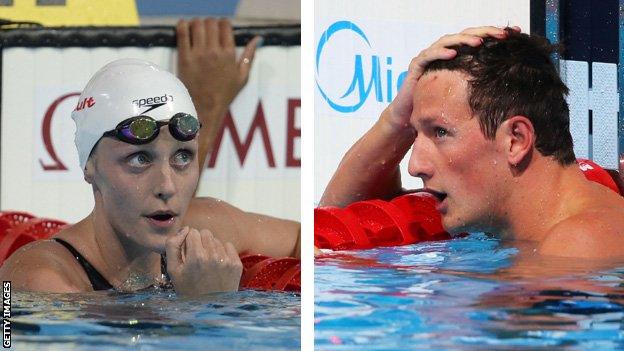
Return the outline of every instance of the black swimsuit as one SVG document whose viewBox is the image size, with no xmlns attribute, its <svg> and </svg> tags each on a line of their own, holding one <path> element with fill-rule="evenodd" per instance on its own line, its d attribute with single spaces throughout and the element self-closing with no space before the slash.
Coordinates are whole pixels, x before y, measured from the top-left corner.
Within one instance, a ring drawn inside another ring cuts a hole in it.
<svg viewBox="0 0 624 351">
<path fill-rule="evenodd" d="M 92 286 L 95 291 L 100 290 L 108 290 L 113 288 L 113 286 L 91 265 L 72 245 L 65 241 L 59 238 L 54 238 L 52 239 L 61 244 L 68 249 L 77 260 L 84 270 L 87 276 L 90 281 Z"/>
<path fill-rule="evenodd" d="M 92 286 L 94 291 L 103 290 L 109 290 L 114 288 L 71 244 L 59 238 L 54 238 L 52 239 L 61 244 L 70 251 L 84 270 Z M 161 254 L 161 272 L 165 277 L 167 281 L 170 281 L 167 273 L 165 256 Z"/>
</svg>

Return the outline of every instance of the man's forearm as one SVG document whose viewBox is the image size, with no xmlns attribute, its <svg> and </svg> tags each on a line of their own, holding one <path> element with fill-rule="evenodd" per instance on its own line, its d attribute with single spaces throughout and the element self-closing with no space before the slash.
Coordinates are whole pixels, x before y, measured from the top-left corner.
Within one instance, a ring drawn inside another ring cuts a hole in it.
<svg viewBox="0 0 624 351">
<path fill-rule="evenodd" d="M 399 164 L 413 142 L 415 133 L 412 128 L 397 128 L 386 122 L 382 116 L 368 132 L 354 144 L 344 157 L 326 188 L 320 202 L 320 206 L 334 206 L 343 207 L 357 201 L 373 198 L 390 198 L 401 192 L 401 186 Z"/>
</svg>

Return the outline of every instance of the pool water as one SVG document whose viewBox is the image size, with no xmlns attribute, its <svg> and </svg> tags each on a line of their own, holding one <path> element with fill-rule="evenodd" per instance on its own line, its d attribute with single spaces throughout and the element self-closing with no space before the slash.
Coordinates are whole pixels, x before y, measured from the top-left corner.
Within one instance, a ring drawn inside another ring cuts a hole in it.
<svg viewBox="0 0 624 351">
<path fill-rule="evenodd" d="M 11 349 L 20 350 L 245 350 L 294 350 L 300 348 L 300 296 L 296 294 L 276 292 L 245 291 L 233 293 L 215 294 L 193 299 L 178 298 L 174 292 L 155 289 L 136 293 L 98 292 L 79 294 L 52 294 L 12 292 Z"/>
<path fill-rule="evenodd" d="M 415 245 L 358 251 L 332 252 L 315 260 L 315 349 L 320 350 L 573 350 L 601 350 L 624 349 L 624 262 L 590 261 L 539 257 L 529 246 L 510 246 L 483 234 L 472 234 L 467 237 L 445 241 L 420 243 Z"/>
</svg>

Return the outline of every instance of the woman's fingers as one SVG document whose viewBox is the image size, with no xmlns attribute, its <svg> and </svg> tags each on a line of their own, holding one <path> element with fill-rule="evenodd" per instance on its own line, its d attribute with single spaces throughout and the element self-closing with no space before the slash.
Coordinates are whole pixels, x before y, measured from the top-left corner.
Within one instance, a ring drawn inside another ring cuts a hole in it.
<svg viewBox="0 0 624 351">
<path fill-rule="evenodd" d="M 184 227 L 179 231 L 175 234 L 167 238 L 165 245 L 167 261 L 167 265 L 172 268 L 177 267 L 183 264 L 185 260 L 185 252 L 184 254 L 183 249 L 190 227 Z"/>
<path fill-rule="evenodd" d="M 217 48 L 221 47 L 219 31 L 219 26 L 217 20 L 213 18 L 205 18 L 204 21 L 204 35 L 206 42 L 206 48 Z"/>
<path fill-rule="evenodd" d="M 205 258 L 206 254 L 204 248 L 202 244 L 202 240 L 199 231 L 196 229 L 191 229 L 187 237 L 186 243 L 187 257 L 188 261 L 195 262 L 199 261 Z"/>
<path fill-rule="evenodd" d="M 228 242 L 224 244 L 224 246 L 226 254 L 229 258 L 229 260 L 231 267 L 237 271 L 237 274 L 239 278 L 239 280 L 242 274 L 243 266 L 238 253 L 236 249 L 232 243 Z"/>
<path fill-rule="evenodd" d="M 200 234 L 205 255 L 209 263 L 216 264 L 222 266 L 227 265 L 231 263 L 230 255 L 229 255 L 221 241 L 212 234 L 210 230 L 205 229 L 200 231 Z"/>
<path fill-rule="evenodd" d="M 174 287 L 179 294 L 189 296 L 196 296 L 212 292 L 234 291 L 238 290 L 243 267 L 237 252 L 231 243 L 224 244 L 208 230 L 201 230 L 185 227 L 179 234 L 173 235 L 167 240 L 167 264 L 171 266 L 170 272 Z M 187 250 L 186 262 L 181 262 L 180 257 L 183 248 Z"/>
<path fill-rule="evenodd" d="M 238 253 L 236 249 L 232 243 L 228 242 L 224 245 L 226 253 L 230 258 L 231 259 L 235 258 L 234 262 L 235 261 L 238 260 L 240 263 L 240 258 Z"/>
<path fill-rule="evenodd" d="M 235 47 L 235 42 L 232 27 L 230 21 L 226 19 L 222 19 L 218 21 L 219 31 L 219 41 L 221 46 L 225 48 L 229 48 L 234 49 Z"/>
<path fill-rule="evenodd" d="M 191 41 L 191 47 L 194 49 L 203 50 L 206 46 L 206 35 L 204 27 L 204 22 L 198 18 L 194 18 L 190 23 Z"/>
<path fill-rule="evenodd" d="M 191 47 L 191 43 L 189 27 L 189 23 L 185 20 L 181 20 L 177 22 L 176 31 L 176 36 L 177 42 L 178 52 L 179 56 L 188 55 Z"/>
<path fill-rule="evenodd" d="M 209 230 L 205 229 L 200 231 L 202 242 L 203 248 L 208 258 L 213 258 L 217 256 L 218 252 L 216 247 L 215 240 L 216 240 L 213 235 Z"/>
<path fill-rule="evenodd" d="M 225 263 L 229 263 L 229 256 L 228 256 L 224 247 L 221 241 L 216 238 L 213 237 L 213 242 L 215 253 L 215 258 L 218 258 L 218 262 L 222 264 Z"/>
<path fill-rule="evenodd" d="M 247 44 L 244 49 L 242 54 L 238 61 L 239 71 L 244 82 L 246 82 L 248 78 L 249 73 L 251 69 L 257 47 L 263 38 L 256 36 L 249 42 Z"/>
</svg>

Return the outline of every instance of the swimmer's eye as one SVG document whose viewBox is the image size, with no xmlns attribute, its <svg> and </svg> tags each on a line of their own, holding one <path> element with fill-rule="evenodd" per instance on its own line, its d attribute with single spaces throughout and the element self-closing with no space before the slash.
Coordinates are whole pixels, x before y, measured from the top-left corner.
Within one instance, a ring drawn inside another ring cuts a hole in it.
<svg viewBox="0 0 624 351">
<path fill-rule="evenodd" d="M 435 130 L 435 136 L 438 138 L 442 138 L 448 136 L 448 130 L 445 129 L 440 127 L 436 127 Z"/>
<path fill-rule="evenodd" d="M 130 166 L 135 167 L 144 167 L 149 164 L 150 164 L 151 160 L 149 156 L 147 154 L 140 152 L 141 153 L 136 153 L 129 156 L 127 160 L 127 162 Z"/>
<path fill-rule="evenodd" d="M 176 166 L 181 167 L 185 167 L 193 161 L 193 159 L 194 153 L 189 150 L 178 150 L 173 157 L 173 164 Z"/>
</svg>

